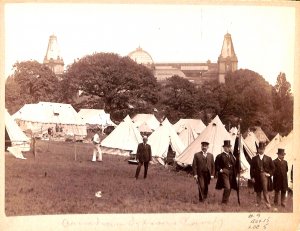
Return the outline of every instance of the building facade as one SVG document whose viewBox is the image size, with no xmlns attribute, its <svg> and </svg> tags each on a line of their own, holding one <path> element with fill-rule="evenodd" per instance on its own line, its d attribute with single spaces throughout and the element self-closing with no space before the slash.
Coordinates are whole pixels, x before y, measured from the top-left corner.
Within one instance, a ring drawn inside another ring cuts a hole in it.
<svg viewBox="0 0 300 231">
<path fill-rule="evenodd" d="M 221 83 L 225 83 L 225 76 L 228 71 L 233 71 L 237 70 L 238 66 L 238 60 L 234 50 L 232 39 L 230 34 L 228 32 L 224 37 L 223 43 L 220 56 L 218 58 L 218 63 L 212 63 L 209 59 L 207 62 L 199 63 L 155 63 L 150 54 L 139 47 L 134 51 L 130 52 L 128 55 L 131 59 L 152 69 L 154 74 L 158 81 L 163 81 L 175 75 L 185 78 L 194 83 L 200 86 L 203 82 L 217 80 Z"/>
<path fill-rule="evenodd" d="M 228 32 L 224 37 L 222 48 L 217 63 L 214 63 L 209 60 L 202 63 L 155 63 L 151 55 L 140 47 L 128 54 L 130 58 L 139 64 L 142 64 L 153 70 L 154 75 L 158 81 L 163 81 L 175 75 L 185 78 L 194 83 L 200 85 L 207 81 L 218 80 L 220 84 L 225 82 L 225 76 L 228 71 L 236 71 L 238 68 L 238 60 L 235 52 L 231 36 Z M 58 77 L 64 72 L 64 61 L 60 54 L 60 50 L 58 44 L 56 35 L 50 35 L 47 50 L 43 63 L 47 65 Z"/>
</svg>

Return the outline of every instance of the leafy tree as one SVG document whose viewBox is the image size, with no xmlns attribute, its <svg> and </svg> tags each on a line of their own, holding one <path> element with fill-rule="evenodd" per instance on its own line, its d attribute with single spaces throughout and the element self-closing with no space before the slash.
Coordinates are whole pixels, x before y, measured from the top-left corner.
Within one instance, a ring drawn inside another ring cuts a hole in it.
<svg viewBox="0 0 300 231">
<path fill-rule="evenodd" d="M 270 116 L 273 112 L 272 97 L 272 86 L 267 83 L 262 76 L 257 73 L 250 70 L 245 69 L 241 69 L 234 72 L 228 73 L 225 79 L 226 97 L 225 104 L 223 109 L 226 113 L 222 115 L 226 118 L 223 119 L 228 121 L 229 115 L 242 119 L 241 127 L 243 132 L 247 129 L 252 126 L 261 126 L 264 131 L 269 135 L 272 131 Z M 233 124 L 237 121 L 231 121 Z"/>
<path fill-rule="evenodd" d="M 22 97 L 22 93 L 20 85 L 16 83 L 16 82 L 13 77 L 11 77 L 11 76 L 7 78 L 5 85 L 5 106 L 11 114 L 12 114 L 19 110 L 21 106 L 25 104 L 24 98 Z"/>
<path fill-rule="evenodd" d="M 217 82 L 209 82 L 204 84 L 199 90 L 198 94 L 199 104 L 199 108 L 204 114 L 204 122 L 209 122 L 215 115 L 219 115 L 223 123 L 227 125 L 236 126 L 238 125 L 239 119 L 242 119 L 241 126 L 242 131 L 246 131 L 249 127 L 257 125 L 262 126 L 267 133 L 272 131 L 269 116 L 273 112 L 271 97 L 271 86 L 259 74 L 247 69 L 241 69 L 234 72 L 227 73 L 224 85 Z"/>
<path fill-rule="evenodd" d="M 13 113 L 25 104 L 28 103 L 37 103 L 40 101 L 47 101 L 56 102 L 59 98 L 60 91 L 58 91 L 59 81 L 55 75 L 46 65 L 38 63 L 37 61 L 26 61 L 15 63 L 13 67 L 14 69 L 14 74 L 7 78 L 5 89 L 6 89 L 6 106 L 11 114 Z"/>
<path fill-rule="evenodd" d="M 196 88 L 194 84 L 183 78 L 175 75 L 169 78 L 161 89 L 162 89 L 160 100 L 164 108 L 165 115 L 171 122 L 175 122 L 181 118 L 193 118 L 197 113 Z"/>
<path fill-rule="evenodd" d="M 272 117 L 273 127 L 274 131 L 281 133 L 282 135 L 286 135 L 292 130 L 293 126 L 293 97 L 291 91 L 291 87 L 290 83 L 286 80 L 286 76 L 284 73 L 280 73 L 277 78 L 277 82 L 272 91 L 274 111 L 273 118 Z"/>
<path fill-rule="evenodd" d="M 151 106 L 157 102 L 157 98 L 156 94 L 157 84 L 156 80 L 151 70 L 142 65 L 139 65 L 128 57 L 120 57 L 119 55 L 111 53 L 96 53 L 92 55 L 88 55 L 73 63 L 68 69 L 65 75 L 66 80 L 65 84 L 70 84 L 68 88 L 71 92 L 80 90 L 84 93 L 82 95 L 89 98 L 87 107 L 93 107 L 97 106 L 99 102 L 103 105 L 105 110 L 111 113 L 113 118 L 117 119 L 124 118 L 125 115 L 130 113 L 134 110 L 138 111 Z"/>
</svg>

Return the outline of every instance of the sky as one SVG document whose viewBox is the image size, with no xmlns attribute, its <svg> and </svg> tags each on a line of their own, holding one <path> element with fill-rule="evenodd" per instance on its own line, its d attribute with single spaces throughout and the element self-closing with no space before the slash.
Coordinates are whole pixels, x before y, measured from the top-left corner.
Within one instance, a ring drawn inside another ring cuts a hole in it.
<svg viewBox="0 0 300 231">
<path fill-rule="evenodd" d="M 42 64 L 46 52 L 50 35 L 55 34 L 66 66 L 72 64 L 74 60 L 95 52 L 113 52 L 125 57 L 139 46 L 150 54 L 155 62 L 205 62 L 209 60 L 216 63 L 221 51 L 224 36 L 227 32 L 231 34 L 235 52 L 238 58 L 238 68 L 249 69 L 262 75 L 270 84 L 274 85 L 279 72 L 284 72 L 289 82 L 293 85 L 294 72 L 295 20 L 295 9 L 292 7 L 224 5 L 168 5 L 158 4 L 152 5 L 136 4 L 42 4 L 21 3 L 17 4 L 6 4 L 4 9 L 5 15 L 5 76 L 11 75 L 13 64 L 18 61 L 36 60 Z"/>
</svg>

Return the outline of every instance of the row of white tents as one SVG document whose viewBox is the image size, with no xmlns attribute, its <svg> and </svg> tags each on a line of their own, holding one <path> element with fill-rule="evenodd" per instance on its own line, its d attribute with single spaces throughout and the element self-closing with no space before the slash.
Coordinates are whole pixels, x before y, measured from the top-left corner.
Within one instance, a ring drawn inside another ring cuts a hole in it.
<svg viewBox="0 0 300 231">
<path fill-rule="evenodd" d="M 42 134 L 47 132 L 49 128 L 55 129 L 56 125 L 57 126 L 61 127 L 65 134 L 73 135 L 82 138 L 87 135 L 86 126 L 85 122 L 81 118 L 75 110 L 70 104 L 53 103 L 45 102 L 40 102 L 36 104 L 26 104 L 18 111 L 14 114 L 12 116 L 21 128 L 23 131 L 28 130 L 35 134 Z"/>
<path fill-rule="evenodd" d="M 30 129 L 33 133 L 44 132 L 50 127 L 54 127 L 58 124 L 62 127 L 65 133 L 69 133 L 79 137 L 85 137 L 87 134 L 87 127 L 92 126 L 99 126 L 103 127 L 112 126 L 116 127 L 101 143 L 103 153 L 111 154 L 124 155 L 135 154 L 138 145 L 142 140 L 141 133 L 149 133 L 148 143 L 151 145 L 153 155 L 160 163 L 164 163 L 171 150 L 175 154 L 174 159 L 176 163 L 184 167 L 192 164 L 193 155 L 201 149 L 201 141 L 209 141 L 209 151 L 215 156 L 222 152 L 222 147 L 224 140 L 231 140 L 234 146 L 238 129 L 232 129 L 229 133 L 217 115 L 207 126 L 199 119 L 180 119 L 176 124 L 172 125 L 167 118 L 162 122 L 159 122 L 153 114 L 139 114 L 132 118 L 128 116 L 117 126 L 110 120 L 110 115 L 103 110 L 89 109 L 82 109 L 77 113 L 73 107 L 69 104 L 64 104 L 44 102 L 36 104 L 26 104 L 10 118 L 10 116 L 6 111 L 5 118 L 7 133 L 11 134 L 12 127 L 21 134 L 26 130 Z M 268 141 L 261 128 L 256 127 L 254 132 L 249 131 L 245 139 L 241 140 L 242 147 L 241 162 L 245 177 L 249 179 L 249 164 L 247 160 L 251 159 L 256 153 L 257 143 L 263 139 Z M 289 164 L 290 170 L 295 160 L 292 148 L 293 132 L 291 134 L 283 138 L 278 134 L 266 147 L 265 153 L 275 159 L 278 148 L 284 148 L 287 153 L 286 158 Z M 18 135 L 18 138 L 12 138 L 15 147 L 16 141 L 22 140 L 22 145 L 31 141 L 24 135 Z"/>
<path fill-rule="evenodd" d="M 104 110 L 90 109 L 82 109 L 77 113 L 72 105 L 68 104 L 45 102 L 40 102 L 35 104 L 25 104 L 21 109 L 11 116 L 5 108 L 5 121 L 6 147 L 10 142 L 10 152 L 17 150 L 21 156 L 21 151 L 26 151 L 30 150 L 30 142 L 33 137 L 42 136 L 48 133 L 49 129 L 53 131 L 60 132 L 59 136 L 72 136 L 80 140 L 84 139 L 87 135 L 87 128 L 100 127 L 103 129 L 109 126 L 117 126 L 110 120 L 110 114 L 104 112 Z"/>
<path fill-rule="evenodd" d="M 69 135 L 73 135 L 79 138 L 84 138 L 87 134 L 87 128 L 91 127 L 96 126 L 103 128 L 110 126 L 117 126 L 110 120 L 110 115 L 103 110 L 93 109 L 82 109 L 77 113 L 75 109 L 70 104 L 56 103 L 44 102 L 40 102 L 36 104 L 26 104 L 18 111 L 12 115 L 13 119 L 16 121 L 23 131 L 29 130 L 33 133 L 38 134 L 42 134 L 47 132 L 49 128 L 55 129 L 56 126 L 59 126 L 65 134 Z"/>
</svg>

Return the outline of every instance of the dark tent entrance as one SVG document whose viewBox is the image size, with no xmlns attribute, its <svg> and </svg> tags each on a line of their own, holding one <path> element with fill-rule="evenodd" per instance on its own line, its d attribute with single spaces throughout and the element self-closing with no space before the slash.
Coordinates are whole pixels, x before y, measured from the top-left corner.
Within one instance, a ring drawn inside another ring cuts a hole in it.
<svg viewBox="0 0 300 231">
<path fill-rule="evenodd" d="M 6 128 L 5 126 L 5 151 L 7 151 L 7 148 L 10 147 L 11 147 L 11 141 Z"/>
<path fill-rule="evenodd" d="M 169 145 L 168 150 L 166 161 L 166 164 L 172 164 L 170 165 L 174 164 L 174 160 L 176 153 L 172 148 L 171 145 Z"/>
</svg>

